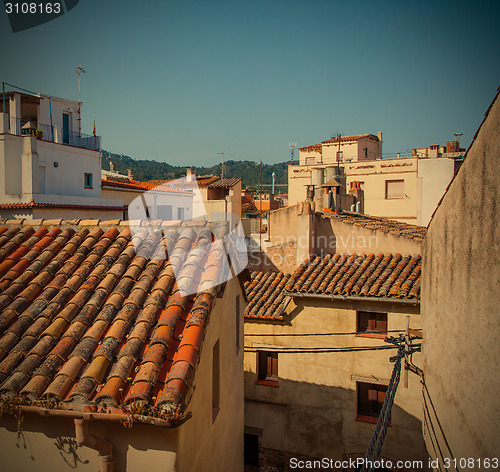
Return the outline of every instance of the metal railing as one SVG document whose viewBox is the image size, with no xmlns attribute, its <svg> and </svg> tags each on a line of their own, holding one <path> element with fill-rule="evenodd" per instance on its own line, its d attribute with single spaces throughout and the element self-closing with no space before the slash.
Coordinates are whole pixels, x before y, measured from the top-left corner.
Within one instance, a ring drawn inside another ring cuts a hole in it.
<svg viewBox="0 0 500 472">
<path fill-rule="evenodd" d="M 22 119 L 10 117 L 10 133 L 19 136 L 32 135 L 43 141 L 69 145 L 75 147 L 96 151 L 100 151 L 100 141 L 99 136 L 88 135 L 80 132 L 68 131 L 66 133 L 61 129 L 50 125 Z M 33 125 L 29 127 L 24 126 L 29 123 Z"/>
</svg>

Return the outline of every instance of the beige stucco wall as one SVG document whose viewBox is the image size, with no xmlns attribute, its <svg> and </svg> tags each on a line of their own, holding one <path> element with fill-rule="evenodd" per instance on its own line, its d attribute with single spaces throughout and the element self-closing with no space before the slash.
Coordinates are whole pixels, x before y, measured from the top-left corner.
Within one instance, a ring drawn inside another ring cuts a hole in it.
<svg viewBox="0 0 500 472">
<path fill-rule="evenodd" d="M 183 425 L 179 432 L 179 467 L 177 472 L 243 472 L 243 434 L 244 422 L 243 399 L 243 316 L 245 303 L 238 280 L 232 279 L 227 283 L 223 299 L 218 298 L 211 314 L 208 327 L 202 348 L 202 357 L 197 369 L 195 381 L 195 390 L 188 409 L 193 414 L 193 418 Z M 218 339 L 220 342 L 220 411 L 212 424 L 212 358 L 213 348 Z M 239 294 L 240 308 L 240 349 L 236 352 L 236 309 L 235 300 Z"/>
<path fill-rule="evenodd" d="M 260 441 L 261 447 L 314 457 L 340 459 L 344 453 L 364 453 L 368 447 L 375 425 L 356 420 L 357 409 L 356 381 L 388 384 L 393 367 L 388 358 L 396 351 L 278 354 L 279 387 L 258 385 L 256 371 L 257 353 L 245 353 L 245 426 L 262 430 Z M 421 322 L 417 307 L 375 302 L 326 301 L 308 298 L 294 300 L 287 309 L 292 322 L 286 326 L 245 321 L 245 345 L 276 345 L 286 347 L 338 347 L 384 345 L 383 340 L 356 336 L 295 337 L 247 336 L 251 334 L 274 334 L 356 332 L 356 310 L 388 312 L 388 330 L 405 329 L 406 314 L 411 316 L 410 327 L 419 328 Z M 422 410 L 419 377 L 409 374 L 409 389 L 404 388 L 402 380 L 397 392 L 392 418 L 382 452 L 383 456 L 395 459 L 422 459 L 425 455 L 421 429 Z M 414 363 L 421 365 L 420 354 L 415 354 Z"/>
<path fill-rule="evenodd" d="M 326 253 L 364 253 L 368 252 L 381 253 L 421 254 L 421 248 L 420 241 L 410 238 L 399 236 L 362 226 L 343 223 L 334 217 L 325 216 L 321 213 L 307 213 L 304 209 L 306 204 L 302 203 L 269 212 L 269 238 L 265 238 L 262 248 L 266 258 L 266 266 L 270 266 L 274 270 L 290 273 L 310 254 L 320 255 Z M 252 260 L 252 265 L 257 267 L 258 261 Z M 252 259 L 258 256 L 253 253 Z"/>
<path fill-rule="evenodd" d="M 440 158 L 438 159 L 420 159 L 417 161 L 418 165 L 418 177 L 417 192 L 420 203 L 417 207 L 417 224 L 426 226 L 429 222 L 431 217 L 451 180 L 454 174 L 455 168 L 455 159 L 451 158 Z"/>
<path fill-rule="evenodd" d="M 500 387 L 498 340 L 500 336 L 498 317 L 500 301 L 499 282 L 499 243 L 500 239 L 498 201 L 500 139 L 500 103 L 497 97 L 468 154 L 430 223 L 423 247 L 424 257 L 422 287 L 422 310 L 425 347 L 425 379 L 445 435 L 455 457 L 479 458 L 498 457 L 500 450 L 500 418 L 498 414 L 497 400 Z M 451 457 L 435 417 L 431 412 L 431 421 L 437 431 L 438 439 L 444 455 Z M 429 453 L 436 456 L 428 427 L 426 431 L 426 440 Z"/>
<path fill-rule="evenodd" d="M 23 433 L 17 438 L 17 427 L 14 419 L 6 414 L 0 421 L 0 455 L 2 459 L 2 469 L 11 472 L 25 472 L 33 470 L 44 472 L 66 472 L 74 470 L 85 472 L 95 472 L 99 470 L 99 461 L 98 452 L 85 446 L 78 446 L 75 441 L 75 427 L 72 419 L 44 418 L 35 414 L 24 414 L 23 419 Z M 90 433 L 111 441 L 113 445 L 115 472 L 143 470 L 146 466 L 149 472 L 175 471 L 176 456 L 177 430 L 137 424 L 128 429 L 118 422 L 99 421 L 90 423 Z"/>
</svg>

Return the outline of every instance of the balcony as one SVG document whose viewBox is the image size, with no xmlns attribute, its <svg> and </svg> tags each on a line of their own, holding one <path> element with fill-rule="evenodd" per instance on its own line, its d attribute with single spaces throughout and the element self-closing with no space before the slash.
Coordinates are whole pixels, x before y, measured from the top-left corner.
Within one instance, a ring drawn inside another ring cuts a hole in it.
<svg viewBox="0 0 500 472">
<path fill-rule="evenodd" d="M 86 134 L 80 132 L 65 130 L 46 124 L 10 117 L 10 134 L 21 136 L 32 135 L 43 141 L 72 146 L 93 151 L 100 151 L 100 137 Z"/>
</svg>

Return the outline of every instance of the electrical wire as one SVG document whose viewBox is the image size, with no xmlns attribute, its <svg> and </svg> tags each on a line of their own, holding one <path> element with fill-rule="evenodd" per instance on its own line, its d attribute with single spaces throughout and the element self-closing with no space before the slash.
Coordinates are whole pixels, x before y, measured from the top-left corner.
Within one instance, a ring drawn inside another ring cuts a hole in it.
<svg viewBox="0 0 500 472">
<path fill-rule="evenodd" d="M 386 330 L 382 331 L 373 331 L 351 332 L 327 333 L 290 333 L 268 334 L 261 334 L 245 333 L 244 336 L 249 337 L 270 337 L 268 336 L 277 337 L 283 337 L 306 336 L 324 336 L 347 335 L 351 335 L 374 334 L 397 333 L 404 332 L 404 330 Z"/>
<path fill-rule="evenodd" d="M 339 352 L 350 352 L 369 351 L 382 350 L 397 349 L 399 346 L 390 346 L 384 345 L 382 346 L 370 346 L 344 347 L 337 348 L 335 347 L 321 347 L 309 348 L 311 347 L 299 348 L 294 347 L 288 348 L 283 348 L 279 346 L 275 347 L 270 346 L 262 347 L 244 346 L 244 352 L 275 352 L 284 354 L 299 353 L 316 353 Z M 414 347 L 420 347 L 419 345 Z"/>
</svg>

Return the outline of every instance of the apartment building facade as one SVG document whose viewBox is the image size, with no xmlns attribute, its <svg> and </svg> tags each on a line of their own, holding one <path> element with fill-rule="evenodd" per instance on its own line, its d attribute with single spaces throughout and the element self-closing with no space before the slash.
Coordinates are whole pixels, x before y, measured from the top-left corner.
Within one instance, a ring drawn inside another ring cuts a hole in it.
<svg viewBox="0 0 500 472">
<path fill-rule="evenodd" d="M 315 145 L 300 148 L 299 164 L 289 166 L 288 180 L 289 186 L 289 205 L 305 200 L 307 185 L 313 185 L 320 191 L 323 184 L 335 177 L 346 191 L 354 182 L 358 182 L 364 193 L 364 213 L 375 216 L 379 216 L 417 225 L 426 225 L 461 161 L 462 152 L 437 152 L 425 153 L 415 150 L 411 157 L 400 157 L 393 159 L 382 159 L 382 132 L 377 135 L 359 135 L 334 138 Z"/>
<path fill-rule="evenodd" d="M 123 213 L 123 201 L 116 199 L 103 199 L 101 193 L 101 140 L 99 136 L 86 135 L 81 132 L 80 119 L 80 105 L 76 102 L 39 94 L 35 95 L 20 93 L 5 93 L 0 100 L 2 108 L 0 115 L 0 217 L 33 219 L 54 217 L 65 218 L 121 218 Z"/>
</svg>

